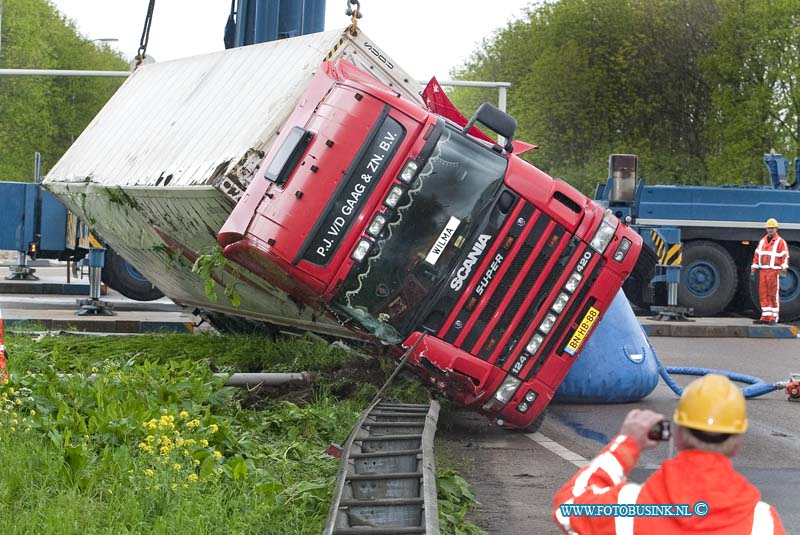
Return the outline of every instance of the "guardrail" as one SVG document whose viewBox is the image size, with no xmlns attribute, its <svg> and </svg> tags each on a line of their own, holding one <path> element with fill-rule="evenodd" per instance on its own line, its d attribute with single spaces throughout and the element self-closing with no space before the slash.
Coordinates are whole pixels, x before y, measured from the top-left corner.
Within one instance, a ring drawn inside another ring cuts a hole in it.
<svg viewBox="0 0 800 535">
<path fill-rule="evenodd" d="M 435 401 L 425 405 L 394 403 L 378 399 L 366 410 L 354 427 L 341 451 L 341 463 L 337 476 L 331 506 L 323 535 L 395 535 L 414 534 L 439 535 L 438 511 L 433 443 L 440 405 Z"/>
</svg>

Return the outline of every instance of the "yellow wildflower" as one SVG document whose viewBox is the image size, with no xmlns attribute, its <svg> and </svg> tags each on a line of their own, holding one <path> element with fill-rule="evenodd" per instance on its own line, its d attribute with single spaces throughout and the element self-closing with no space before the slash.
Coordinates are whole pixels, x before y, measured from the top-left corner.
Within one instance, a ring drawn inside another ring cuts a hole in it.
<svg viewBox="0 0 800 535">
<path fill-rule="evenodd" d="M 209 427 L 212 433 L 217 433 L 219 429 L 218 425 L 216 424 L 211 424 Z"/>
<path fill-rule="evenodd" d="M 190 428 L 191 429 L 196 428 L 200 426 L 200 422 L 198 419 L 194 419 L 186 423 L 186 427 Z"/>
<path fill-rule="evenodd" d="M 145 475 L 148 477 L 153 477 L 154 475 L 154 470 L 149 468 L 145 470 Z"/>
<path fill-rule="evenodd" d="M 201 439 L 200 441 L 200 445 L 205 448 L 206 446 L 207 448 L 209 444 L 207 439 Z"/>
<path fill-rule="evenodd" d="M 199 466 L 200 464 L 200 460 L 196 459 L 193 462 L 195 466 Z"/>
<path fill-rule="evenodd" d="M 219 460 L 222 456 L 221 452 L 218 451 L 214 451 L 214 456 L 215 460 Z"/>
<path fill-rule="evenodd" d="M 18 398 L 18 399 L 15 400 L 16 405 L 22 405 L 22 400 Z"/>
<path fill-rule="evenodd" d="M 184 410 L 179 413 L 180 418 L 182 418 L 184 419 L 188 417 L 189 415 L 190 414 L 186 411 Z"/>
<path fill-rule="evenodd" d="M 198 479 L 198 475 L 193 473 L 188 476 L 188 480 L 192 482 L 196 482 Z"/>
<path fill-rule="evenodd" d="M 36 415 L 36 411 L 32 409 L 30 412 L 30 416 L 34 416 Z"/>
<path fill-rule="evenodd" d="M 174 463 L 173 466 L 172 466 L 175 471 L 180 471 L 181 469 L 181 465 L 177 463 Z"/>
<path fill-rule="evenodd" d="M 176 483 L 172 483 L 170 487 L 172 491 L 176 491 L 177 489 L 177 485 Z"/>
</svg>

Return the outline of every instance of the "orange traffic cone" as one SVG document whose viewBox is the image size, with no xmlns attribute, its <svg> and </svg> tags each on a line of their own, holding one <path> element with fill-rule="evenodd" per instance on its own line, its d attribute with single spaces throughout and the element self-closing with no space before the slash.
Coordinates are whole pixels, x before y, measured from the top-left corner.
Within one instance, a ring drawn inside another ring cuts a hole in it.
<svg viewBox="0 0 800 535">
<path fill-rule="evenodd" d="M 6 347 L 4 344 L 3 321 L 2 318 L 2 311 L 0 308 L 0 380 L 5 380 L 7 377 L 6 363 L 7 353 Z"/>
</svg>

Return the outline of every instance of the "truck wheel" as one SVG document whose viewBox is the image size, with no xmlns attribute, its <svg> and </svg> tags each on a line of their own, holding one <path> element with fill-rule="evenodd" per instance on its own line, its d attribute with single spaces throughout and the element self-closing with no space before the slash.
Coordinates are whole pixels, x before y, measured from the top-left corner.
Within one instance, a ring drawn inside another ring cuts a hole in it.
<svg viewBox="0 0 800 535">
<path fill-rule="evenodd" d="M 793 321 L 800 318 L 800 247 L 789 245 L 789 251 L 790 259 L 786 277 L 780 280 L 780 321 Z M 752 307 L 756 314 L 760 314 L 758 279 L 752 280 L 749 279 L 749 265 L 747 275 L 748 276 L 747 283 L 743 283 L 742 293 L 747 296 L 749 300 L 748 304 Z"/>
<path fill-rule="evenodd" d="M 524 433 L 534 433 L 538 432 L 542 425 L 546 417 L 547 408 L 544 409 L 531 423 L 531 424 L 524 428 L 521 428 L 520 431 Z"/>
<path fill-rule="evenodd" d="M 104 264 L 102 271 L 102 281 L 112 288 L 127 297 L 139 301 L 152 301 L 160 298 L 165 295 L 154 286 L 137 270 L 108 246 L 105 253 Z"/>
<path fill-rule="evenodd" d="M 654 251 L 648 247 L 643 247 L 630 276 L 625 282 L 623 286 L 623 290 L 631 305 L 645 311 L 650 311 L 650 305 L 655 304 L 655 297 L 654 288 L 650 285 L 650 281 L 655 273 L 657 261 L 657 257 Z"/>
<path fill-rule="evenodd" d="M 678 301 L 681 306 L 692 307 L 696 316 L 712 316 L 722 312 L 734 296 L 737 286 L 738 276 L 734 260 L 724 248 L 713 242 L 700 240 L 684 243 L 683 259 L 681 271 L 681 280 L 678 289 Z"/>
<path fill-rule="evenodd" d="M 780 321 L 792 321 L 800 318 L 800 248 L 789 244 L 788 248 L 790 257 L 789 262 L 789 268 L 785 277 L 780 280 Z"/>
</svg>

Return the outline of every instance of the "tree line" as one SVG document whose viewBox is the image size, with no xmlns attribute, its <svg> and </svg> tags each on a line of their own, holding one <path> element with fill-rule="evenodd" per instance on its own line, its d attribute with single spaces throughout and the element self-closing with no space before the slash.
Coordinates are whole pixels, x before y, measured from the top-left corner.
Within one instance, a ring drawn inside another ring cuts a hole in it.
<svg viewBox="0 0 800 535">
<path fill-rule="evenodd" d="M 0 76 L 0 180 L 32 181 L 34 154 L 38 150 L 42 155 L 42 172 L 46 173 L 57 161 L 121 84 L 123 79 L 111 78 Z M 2 17 L 0 31 L 0 68 L 17 69 L 127 70 L 131 67 L 120 55 L 106 46 L 101 46 L 79 35 L 73 22 L 66 19 L 46 0 L 2 0 Z"/>
<path fill-rule="evenodd" d="M 791 158 L 797 155 L 800 142 L 800 2 L 796 0 L 559 0 L 529 6 L 525 15 L 489 36 L 464 64 L 450 74 L 460 79 L 511 81 L 507 110 L 518 120 L 517 137 L 539 145 L 540 149 L 525 156 L 530 162 L 588 192 L 607 177 L 608 153 L 638 153 L 641 173 L 650 183 L 683 184 L 767 183 L 767 174 L 760 155 L 773 149 Z M 468 115 L 484 100 L 497 100 L 491 92 L 460 88 L 453 92 L 453 101 Z"/>
</svg>

